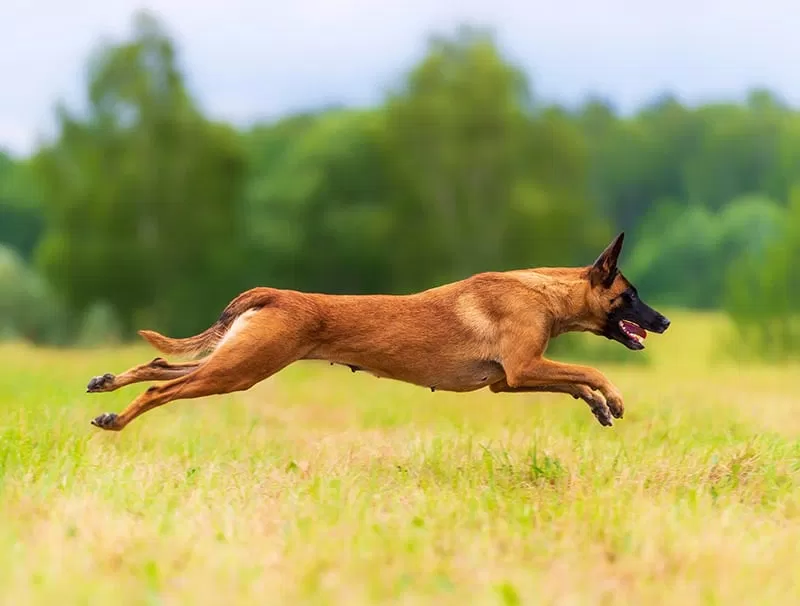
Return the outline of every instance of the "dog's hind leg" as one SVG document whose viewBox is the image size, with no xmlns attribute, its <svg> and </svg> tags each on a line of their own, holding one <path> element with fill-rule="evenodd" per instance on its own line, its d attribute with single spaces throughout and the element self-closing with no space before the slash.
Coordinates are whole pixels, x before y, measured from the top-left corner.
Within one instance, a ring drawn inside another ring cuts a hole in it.
<svg viewBox="0 0 800 606">
<path fill-rule="evenodd" d="M 141 414 L 175 400 L 197 398 L 246 390 L 306 355 L 311 347 L 302 320 L 289 318 L 283 311 L 272 309 L 265 309 L 256 313 L 240 326 L 196 369 L 182 376 L 158 385 L 151 386 L 119 414 L 105 412 L 92 420 L 92 424 L 105 430 L 120 431 Z"/>
<path fill-rule="evenodd" d="M 571 395 L 576 399 L 582 399 L 588 404 L 593 414 L 602 425 L 609 426 L 613 424 L 611 412 L 604 397 L 601 393 L 594 391 L 586 385 L 573 383 L 567 383 L 547 385 L 528 386 L 510 387 L 505 378 L 489 386 L 493 393 L 522 393 L 541 392 L 564 393 Z"/>
<path fill-rule="evenodd" d="M 197 369 L 205 360 L 200 360 L 176 364 L 172 364 L 161 358 L 155 358 L 151 362 L 133 367 L 118 376 L 108 373 L 93 377 L 87 385 L 87 393 L 110 392 L 131 384 L 147 381 L 160 381 L 173 379 L 181 377 Z"/>
</svg>

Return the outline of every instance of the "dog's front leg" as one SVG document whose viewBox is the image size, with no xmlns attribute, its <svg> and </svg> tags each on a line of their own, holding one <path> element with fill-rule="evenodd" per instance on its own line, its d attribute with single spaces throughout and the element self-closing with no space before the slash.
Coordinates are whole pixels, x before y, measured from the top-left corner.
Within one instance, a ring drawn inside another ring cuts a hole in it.
<svg viewBox="0 0 800 606">
<path fill-rule="evenodd" d="M 540 387 L 550 385 L 560 385 L 567 384 L 578 390 L 582 386 L 587 386 L 592 390 L 600 391 L 605 398 L 606 404 L 612 415 L 616 418 L 622 418 L 624 411 L 624 405 L 622 395 L 609 379 L 596 369 L 586 366 L 556 362 L 542 358 L 537 358 L 521 363 L 517 363 L 513 360 L 504 361 L 507 383 L 511 388 L 526 387 Z"/>
<path fill-rule="evenodd" d="M 564 393 L 571 395 L 576 399 L 581 399 L 588 404 L 592 412 L 602 426 L 612 426 L 612 415 L 604 397 L 601 393 L 594 391 L 586 385 L 580 384 L 558 384 L 534 386 L 523 386 L 513 387 L 509 386 L 505 378 L 489 386 L 493 393 L 522 393 L 541 392 Z"/>
</svg>

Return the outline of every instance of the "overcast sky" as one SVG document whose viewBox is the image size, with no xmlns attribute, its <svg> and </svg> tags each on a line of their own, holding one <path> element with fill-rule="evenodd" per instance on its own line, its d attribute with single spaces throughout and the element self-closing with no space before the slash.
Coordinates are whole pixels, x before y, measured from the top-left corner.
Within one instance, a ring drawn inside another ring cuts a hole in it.
<svg viewBox="0 0 800 606">
<path fill-rule="evenodd" d="M 191 88 L 205 109 L 216 117 L 240 123 L 333 102 L 365 104 L 379 100 L 383 90 L 422 55 L 426 33 L 450 30 L 460 21 L 493 27 L 505 54 L 526 69 L 539 95 L 571 103 L 592 92 L 609 98 L 626 111 L 669 89 L 688 101 L 740 97 L 749 86 L 769 86 L 792 104 L 800 104 L 800 6 L 785 0 L 673 0 L 669 2 L 649 0 L 241 0 L 148 0 L 0 0 L 0 146 L 21 154 L 29 151 L 51 124 L 53 103 L 59 98 L 80 99 L 86 57 L 101 36 L 117 37 L 128 33 L 132 13 L 138 8 L 148 8 L 161 18 L 177 42 Z"/>
</svg>

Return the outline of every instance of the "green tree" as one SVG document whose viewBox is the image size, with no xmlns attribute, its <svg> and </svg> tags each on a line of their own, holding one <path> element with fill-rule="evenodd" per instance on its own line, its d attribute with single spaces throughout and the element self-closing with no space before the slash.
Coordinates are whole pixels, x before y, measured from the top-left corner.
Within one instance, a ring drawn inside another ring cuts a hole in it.
<svg viewBox="0 0 800 606">
<path fill-rule="evenodd" d="M 237 243 L 243 228 L 239 207 L 245 166 L 239 135 L 229 127 L 205 120 L 185 89 L 171 40 L 156 21 L 143 12 L 135 18 L 132 40 L 101 48 L 91 63 L 87 111 L 78 117 L 61 106 L 58 112 L 60 135 L 55 144 L 40 151 L 35 163 L 47 211 L 47 230 L 38 255 L 40 266 L 74 309 L 81 312 L 94 303 L 109 302 L 118 312 L 126 334 L 141 322 L 179 333 L 191 332 L 206 325 L 238 288 L 236 268 L 241 256 Z"/>
<path fill-rule="evenodd" d="M 392 288 L 387 265 L 393 250 L 387 238 L 392 219 L 391 210 L 387 205 L 385 170 L 378 146 L 381 118 L 378 112 L 330 111 L 300 123 L 293 120 L 280 122 L 271 129 L 262 129 L 257 135 L 262 143 L 256 146 L 261 172 L 253 176 L 247 194 L 250 258 L 254 260 L 249 275 L 252 281 L 280 286 L 336 293 L 380 292 Z"/>
<path fill-rule="evenodd" d="M 43 279 L 30 268 L 16 251 L 9 247 L 0 245 L 0 339 L 22 339 L 37 343 L 60 344 L 66 340 L 69 321 L 60 302 Z"/>
<path fill-rule="evenodd" d="M 26 260 L 30 260 L 43 230 L 44 218 L 32 182 L 27 162 L 14 160 L 11 156 L 0 151 L 0 243 L 11 246 L 21 254 Z"/>
<path fill-rule="evenodd" d="M 735 323 L 744 344 L 750 346 L 752 352 L 768 358 L 800 358 L 800 267 L 796 261 L 800 256 L 800 187 L 795 187 L 792 192 L 788 208 L 781 220 L 781 229 L 777 237 L 773 236 L 766 244 L 740 257 L 727 273 L 725 308 Z"/>
<path fill-rule="evenodd" d="M 391 239 L 394 281 L 405 290 L 464 276 L 477 271 L 523 265 L 556 262 L 566 263 L 581 257 L 607 235 L 586 201 L 585 149 L 574 125 L 560 112 L 535 107 L 525 76 L 499 54 L 491 36 L 480 30 L 461 28 L 451 37 L 431 40 L 426 58 L 409 73 L 401 89 L 388 98 L 383 146 L 389 175 L 394 221 Z"/>
<path fill-rule="evenodd" d="M 680 202 L 666 203 L 656 206 L 642 223 L 628 261 L 626 272 L 647 297 L 664 305 L 705 309 L 718 308 L 722 305 L 726 290 L 725 276 L 729 267 L 744 256 L 760 255 L 769 243 L 779 235 L 784 215 L 780 205 L 766 198 L 745 196 L 733 201 L 716 214 L 701 206 L 686 207 Z"/>
<path fill-rule="evenodd" d="M 702 133 L 703 125 L 694 112 L 669 95 L 663 95 L 628 119 L 617 119 L 609 104 L 590 99 L 575 116 L 590 149 L 590 193 L 604 215 L 610 219 L 617 229 L 635 233 L 652 207 L 667 201 L 687 201 L 685 173 L 687 163 L 692 156 Z"/>
<path fill-rule="evenodd" d="M 704 126 L 703 135 L 686 167 L 686 199 L 693 203 L 702 204 L 714 210 L 719 209 L 731 200 L 743 195 L 760 193 L 775 199 L 786 199 L 788 184 L 779 176 L 782 167 L 781 148 L 782 133 L 787 116 L 786 109 L 776 102 L 770 94 L 764 91 L 753 91 L 746 105 L 708 105 L 698 110 L 698 117 Z"/>
</svg>

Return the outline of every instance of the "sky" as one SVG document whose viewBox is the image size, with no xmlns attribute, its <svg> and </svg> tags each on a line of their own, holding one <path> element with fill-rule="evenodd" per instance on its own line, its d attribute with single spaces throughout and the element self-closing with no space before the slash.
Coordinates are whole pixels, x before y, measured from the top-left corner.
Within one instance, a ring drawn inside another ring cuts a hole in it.
<svg viewBox="0 0 800 606">
<path fill-rule="evenodd" d="M 121 0 L 0 0 L 0 147 L 22 156 L 32 151 L 41 137 L 52 133 L 54 104 L 59 100 L 79 101 L 85 88 L 85 60 L 101 39 L 120 39 L 130 32 L 131 17 L 137 9 L 148 9 L 160 19 L 176 42 L 189 86 L 208 115 L 242 125 L 332 103 L 363 105 L 376 103 L 424 53 L 426 36 L 434 32 L 452 32 L 460 22 L 492 27 L 504 55 L 526 71 L 539 98 L 573 104 L 591 94 L 609 98 L 620 110 L 628 112 L 668 90 L 689 103 L 741 98 L 749 87 L 769 87 L 792 105 L 800 105 L 800 34 L 800 6 L 785 0 L 674 0 L 670 3 L 645 0 L 355 0 L 151 0 L 144 2 Z"/>
</svg>

